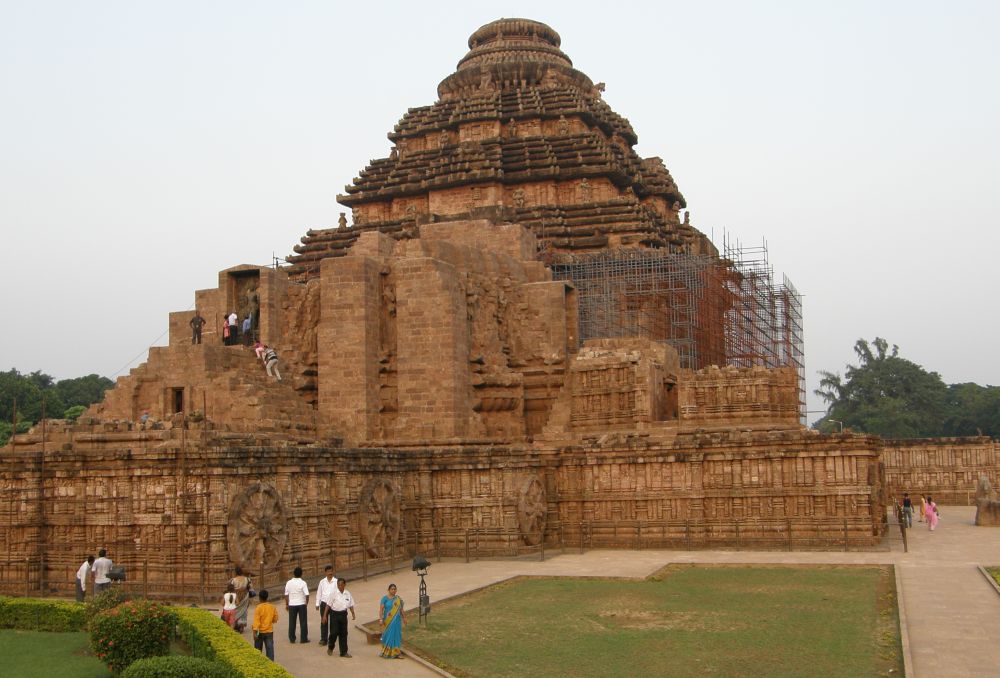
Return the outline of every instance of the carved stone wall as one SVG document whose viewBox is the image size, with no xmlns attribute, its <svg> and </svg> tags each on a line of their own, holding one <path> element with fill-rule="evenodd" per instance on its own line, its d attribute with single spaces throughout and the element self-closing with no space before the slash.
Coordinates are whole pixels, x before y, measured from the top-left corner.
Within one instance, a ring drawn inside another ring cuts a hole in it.
<svg viewBox="0 0 1000 678">
<path fill-rule="evenodd" d="M 931 495 L 938 504 L 974 505 L 979 475 L 986 475 L 994 488 L 1000 486 L 1000 443 L 987 437 L 890 440 L 884 441 L 883 459 L 885 463 L 889 493 L 900 500 L 903 493 Z"/>
<path fill-rule="evenodd" d="M 154 595 L 214 595 L 235 563 L 245 565 L 268 585 L 280 584 L 297 564 L 317 577 L 327 561 L 343 571 L 388 567 L 388 558 L 403 559 L 418 552 L 454 556 L 516 555 L 538 548 L 666 546 L 694 548 L 737 545 L 784 548 L 789 538 L 798 546 L 867 547 L 879 542 L 885 527 L 877 440 L 854 436 L 848 443 L 804 432 L 690 433 L 669 440 L 640 435 L 607 436 L 573 445 L 384 448 L 356 449 L 289 445 L 283 441 L 213 430 L 210 421 L 189 428 L 137 431 L 124 424 L 56 425 L 20 437 L 0 470 L 0 528 L 1 590 L 9 593 L 40 589 L 69 593 L 74 572 L 85 554 L 103 547 Z"/>
</svg>

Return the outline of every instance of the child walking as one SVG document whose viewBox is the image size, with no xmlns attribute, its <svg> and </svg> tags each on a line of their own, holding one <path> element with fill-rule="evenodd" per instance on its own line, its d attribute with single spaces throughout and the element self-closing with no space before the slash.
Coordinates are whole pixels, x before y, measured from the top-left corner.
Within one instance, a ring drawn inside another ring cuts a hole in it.
<svg viewBox="0 0 1000 678">
<path fill-rule="evenodd" d="M 235 587 L 231 581 L 228 585 L 223 597 L 223 607 L 221 617 L 231 628 L 235 629 L 236 619 L 236 598 Z"/>
</svg>

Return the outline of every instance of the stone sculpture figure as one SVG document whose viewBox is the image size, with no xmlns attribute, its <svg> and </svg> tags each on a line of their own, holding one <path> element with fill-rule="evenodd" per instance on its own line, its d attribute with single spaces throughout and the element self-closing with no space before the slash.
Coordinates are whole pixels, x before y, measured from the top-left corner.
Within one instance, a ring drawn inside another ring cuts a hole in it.
<svg viewBox="0 0 1000 678">
<path fill-rule="evenodd" d="M 525 207 L 526 201 L 526 194 L 523 188 L 519 187 L 513 191 L 512 196 L 513 203 L 515 207 L 520 208 Z"/>
<path fill-rule="evenodd" d="M 570 126 L 568 121 L 564 115 L 560 115 L 558 122 L 558 131 L 560 135 L 565 135 L 569 134 L 570 130 Z"/>
<path fill-rule="evenodd" d="M 344 212 L 339 212 L 338 227 L 341 228 L 347 228 L 347 222 L 346 217 Z"/>
<path fill-rule="evenodd" d="M 976 496 L 976 502 L 977 510 L 975 520 L 975 526 L 1000 526 L 1000 499 L 997 498 L 997 494 L 993 489 L 987 475 L 981 474 L 978 482 Z"/>
<path fill-rule="evenodd" d="M 507 128 L 509 138 L 516 138 L 518 135 L 518 126 L 515 120 L 512 117 L 509 121 Z"/>
</svg>

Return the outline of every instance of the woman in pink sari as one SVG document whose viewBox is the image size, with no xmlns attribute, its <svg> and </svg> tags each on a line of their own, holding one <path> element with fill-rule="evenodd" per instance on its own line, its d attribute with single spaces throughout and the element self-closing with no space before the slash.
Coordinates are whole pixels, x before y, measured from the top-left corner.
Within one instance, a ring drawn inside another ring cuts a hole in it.
<svg viewBox="0 0 1000 678">
<path fill-rule="evenodd" d="M 930 495 L 927 498 L 926 517 L 930 532 L 931 531 L 935 530 L 938 522 L 938 512 L 936 503 L 935 503 Z"/>
</svg>

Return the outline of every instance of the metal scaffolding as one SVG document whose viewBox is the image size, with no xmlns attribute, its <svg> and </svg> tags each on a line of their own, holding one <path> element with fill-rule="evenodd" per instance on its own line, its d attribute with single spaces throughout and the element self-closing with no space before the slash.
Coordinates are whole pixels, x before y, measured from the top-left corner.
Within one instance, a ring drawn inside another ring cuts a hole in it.
<svg viewBox="0 0 1000 678">
<path fill-rule="evenodd" d="M 592 253 L 559 255 L 550 264 L 555 279 L 571 281 L 576 288 L 579 310 L 579 335 L 581 340 L 617 337 L 643 337 L 668 343 L 677 350 L 682 368 L 699 369 L 709 365 L 792 367 L 798 372 L 800 411 L 805 412 L 805 386 L 801 297 L 788 277 L 775 286 L 773 270 L 768 260 L 766 244 L 748 248 L 724 238 L 724 256 L 681 254 L 645 249 L 621 249 Z"/>
</svg>

